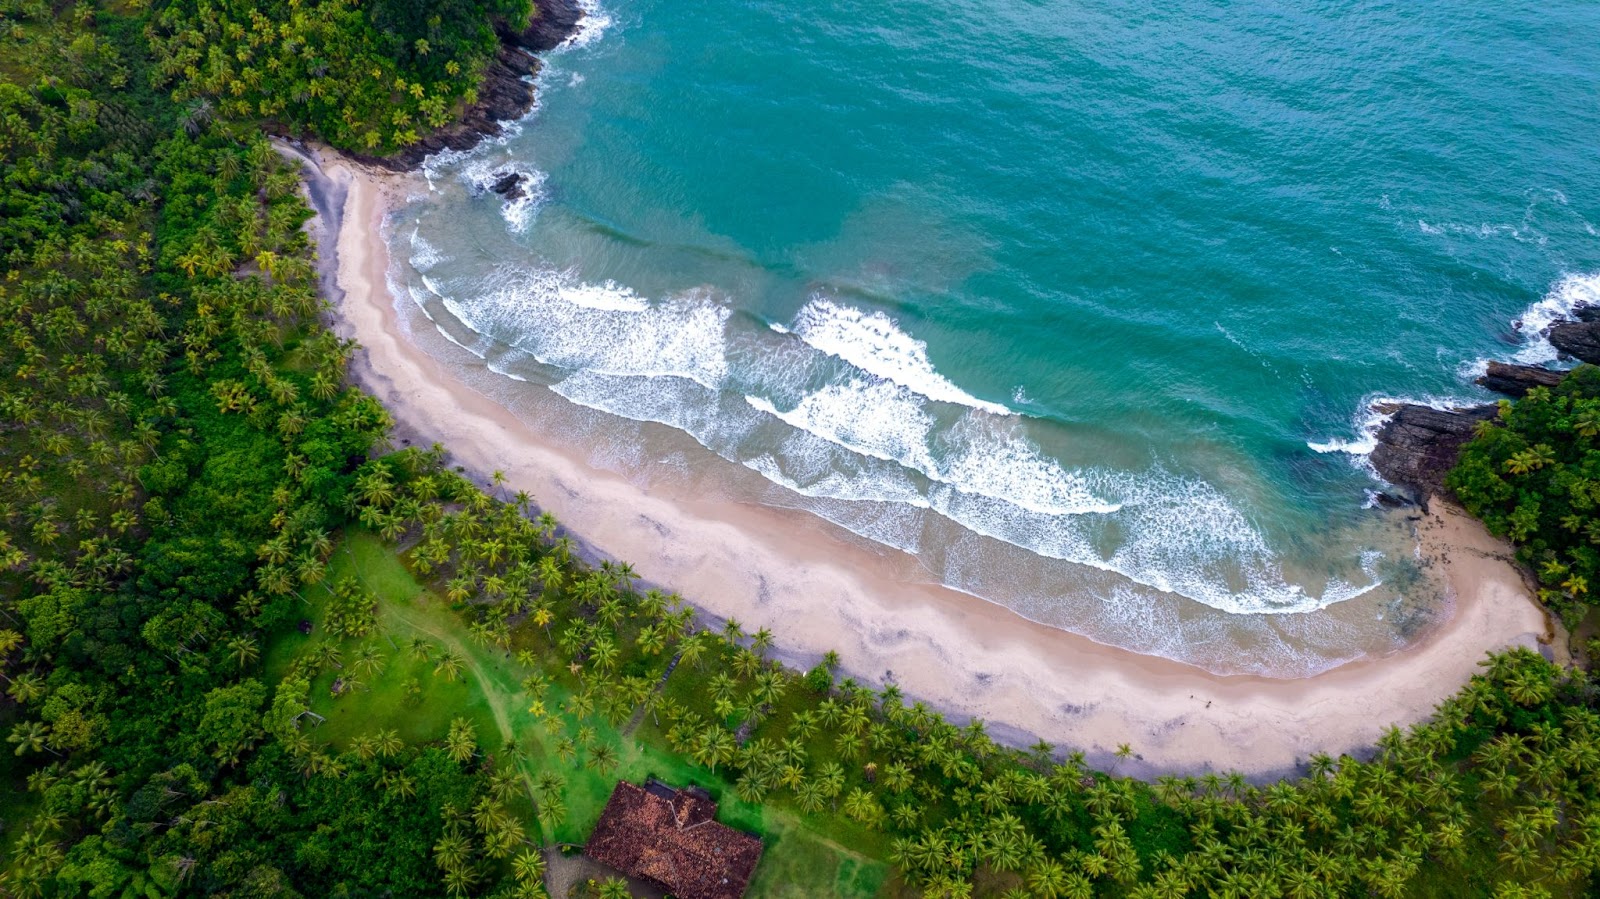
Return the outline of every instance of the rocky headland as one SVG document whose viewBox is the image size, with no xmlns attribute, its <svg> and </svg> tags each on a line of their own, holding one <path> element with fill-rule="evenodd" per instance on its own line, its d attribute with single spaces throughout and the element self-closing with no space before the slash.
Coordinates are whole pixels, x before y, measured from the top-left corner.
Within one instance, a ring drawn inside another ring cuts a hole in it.
<svg viewBox="0 0 1600 899">
<path fill-rule="evenodd" d="M 1416 404 L 1395 404 L 1376 409 L 1390 417 L 1376 434 L 1377 445 L 1370 458 L 1374 467 L 1384 479 L 1411 494 L 1409 498 L 1425 506 L 1430 497 L 1449 495 L 1442 481 L 1458 459 L 1461 446 L 1471 438 L 1479 422 L 1494 418 L 1498 410 L 1494 403 L 1455 409 L 1440 409 Z M 1565 358 L 1600 365 L 1600 307 L 1580 307 L 1573 311 L 1573 320 L 1556 322 L 1546 333 L 1550 342 Z M 1565 378 L 1567 372 L 1538 366 L 1490 362 L 1485 373 L 1475 382 L 1492 391 L 1518 399 L 1537 387 L 1555 387 Z"/>
<path fill-rule="evenodd" d="M 358 161 L 395 172 L 414 171 L 428 156 L 448 150 L 463 151 L 472 149 L 485 138 L 500 134 L 506 122 L 520 119 L 534 107 L 535 89 L 532 80 L 542 65 L 536 55 L 557 47 L 575 32 L 584 13 L 575 0 L 536 0 L 534 14 L 527 26 L 519 28 L 503 21 L 495 22 L 495 30 L 501 45 L 478 87 L 478 102 L 467 109 L 457 122 L 390 156 L 372 157 L 350 154 Z"/>
</svg>

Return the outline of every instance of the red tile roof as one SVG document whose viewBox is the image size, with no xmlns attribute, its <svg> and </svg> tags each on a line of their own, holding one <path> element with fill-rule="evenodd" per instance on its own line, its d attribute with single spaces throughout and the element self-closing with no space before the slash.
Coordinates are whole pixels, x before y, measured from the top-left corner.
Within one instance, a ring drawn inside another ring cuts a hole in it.
<svg viewBox="0 0 1600 899">
<path fill-rule="evenodd" d="M 645 789 L 625 781 L 618 783 L 586 847 L 585 855 L 626 874 L 653 882 L 680 899 L 741 899 L 763 851 L 759 838 L 715 822 L 716 805 L 705 792 L 692 788 L 676 790 L 652 780 Z"/>
</svg>

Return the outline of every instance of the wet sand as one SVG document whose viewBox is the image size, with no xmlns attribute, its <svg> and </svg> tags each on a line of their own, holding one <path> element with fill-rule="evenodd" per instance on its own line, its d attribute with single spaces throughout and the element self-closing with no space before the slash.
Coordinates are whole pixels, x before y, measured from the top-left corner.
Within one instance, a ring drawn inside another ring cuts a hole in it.
<svg viewBox="0 0 1600 899">
<path fill-rule="evenodd" d="M 1039 739 L 1089 753 L 1090 760 L 1109 767 L 1118 745 L 1129 744 L 1138 757 L 1116 769 L 1131 774 L 1238 770 L 1259 779 L 1293 772 L 1313 753 L 1361 753 L 1389 726 L 1415 723 L 1466 682 L 1488 650 L 1537 645 L 1548 627 L 1504 544 L 1463 513 L 1439 502 L 1417 523 L 1422 563 L 1444 566 L 1452 599 L 1439 624 L 1411 648 L 1300 679 L 1215 675 L 1185 664 L 1104 646 L 1067 632 L 1031 622 L 1002 607 L 913 577 L 910 568 L 844 539 L 812 515 L 756 505 L 673 495 L 662 485 L 644 487 L 601 469 L 470 386 L 463 375 L 484 373 L 483 361 L 432 333 L 433 326 L 409 300 L 398 305 L 387 286 L 388 257 L 383 228 L 391 196 L 409 185 L 322 152 L 309 151 L 307 174 L 336 329 L 359 343 L 351 376 L 387 406 L 397 423 L 396 435 L 423 445 L 439 442 L 474 476 L 503 470 L 509 490 L 526 490 L 585 544 L 610 557 L 630 561 L 644 580 L 680 592 L 709 619 L 736 618 L 749 633 L 766 626 L 775 633 L 781 658 L 797 667 L 812 664 L 829 648 L 838 651 L 846 673 L 872 685 L 894 680 L 910 700 L 923 701 L 960 721 L 977 716 L 1008 743 Z"/>
</svg>

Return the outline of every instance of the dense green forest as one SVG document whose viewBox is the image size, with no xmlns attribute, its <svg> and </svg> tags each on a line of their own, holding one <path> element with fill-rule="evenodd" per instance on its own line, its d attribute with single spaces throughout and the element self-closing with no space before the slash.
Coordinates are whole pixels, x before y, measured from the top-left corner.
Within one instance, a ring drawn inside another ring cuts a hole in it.
<svg viewBox="0 0 1600 899">
<path fill-rule="evenodd" d="M 752 891 L 757 895 L 1131 897 L 1591 896 L 1600 853 L 1600 683 L 1525 651 L 1498 655 L 1427 723 L 1388 733 L 1369 759 L 1313 757 L 1303 778 L 1259 787 L 1234 774 L 1135 780 L 1087 767 L 1081 754 L 997 746 L 978 722 L 959 727 L 897 694 L 839 679 L 830 659 L 802 674 L 767 658 L 777 635 L 728 623 L 708 631 L 679 597 L 639 588 L 626 564 L 588 565 L 532 498 L 473 484 L 438 449 L 390 451 L 386 412 L 343 375 L 352 347 L 324 329 L 296 170 L 274 152 L 261 127 L 302 129 L 346 148 L 391 149 L 454 115 L 492 47 L 491 18 L 529 15 L 500 2 L 49 4 L 0 1 L 0 653 L 0 894 L 19 897 L 539 896 L 559 845 L 582 843 L 615 779 L 651 775 L 709 786 L 731 822 L 761 833 L 769 848 Z M 1595 565 L 1591 478 L 1595 373 L 1514 404 L 1470 446 L 1454 483 L 1471 509 L 1516 539 L 1549 588 L 1544 600 L 1575 616 Z M 625 896 L 616 880 L 592 889 Z"/>
<path fill-rule="evenodd" d="M 1517 541 L 1520 559 L 1535 570 L 1542 585 L 1540 599 L 1560 614 L 1569 628 L 1578 628 L 1587 613 L 1591 584 L 1600 586 L 1600 443 L 1600 368 L 1583 364 L 1554 388 L 1537 387 L 1519 401 L 1502 403 L 1498 421 L 1486 422 L 1464 452 L 1448 483 L 1468 509 L 1483 520 L 1492 532 Z"/>
<path fill-rule="evenodd" d="M 450 123 L 463 106 L 476 102 L 476 77 L 499 45 L 491 21 L 525 22 L 532 10 L 528 0 L 318 0 L 175 0 L 157 6 L 147 28 L 158 84 L 172 88 L 174 100 L 188 102 L 190 114 L 260 120 L 317 136 L 341 148 L 383 153 L 416 143 L 421 135 Z"/>
</svg>

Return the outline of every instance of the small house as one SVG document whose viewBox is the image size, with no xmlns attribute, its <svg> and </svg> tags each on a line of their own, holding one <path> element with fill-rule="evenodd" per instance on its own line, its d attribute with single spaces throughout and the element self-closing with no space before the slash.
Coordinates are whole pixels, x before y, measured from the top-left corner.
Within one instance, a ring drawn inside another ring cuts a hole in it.
<svg viewBox="0 0 1600 899">
<path fill-rule="evenodd" d="M 705 791 L 694 787 L 676 789 L 651 779 L 642 787 L 624 781 L 617 784 L 584 850 L 588 857 L 629 876 L 653 883 L 678 899 L 741 899 L 763 852 L 760 838 L 716 822 L 716 804 Z"/>
</svg>

